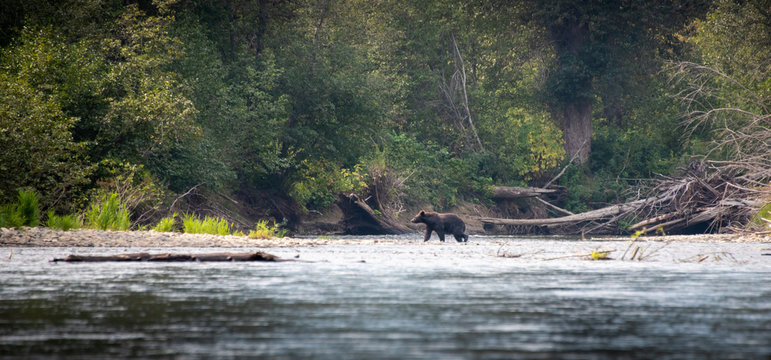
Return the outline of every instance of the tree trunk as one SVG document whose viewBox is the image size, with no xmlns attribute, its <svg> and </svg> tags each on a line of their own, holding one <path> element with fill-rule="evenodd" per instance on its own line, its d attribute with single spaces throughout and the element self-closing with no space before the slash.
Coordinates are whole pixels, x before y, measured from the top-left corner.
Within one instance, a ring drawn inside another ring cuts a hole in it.
<svg viewBox="0 0 771 360">
<path fill-rule="evenodd" d="M 564 147 L 567 158 L 575 158 L 581 164 L 587 164 L 589 157 L 591 148 L 592 132 L 592 104 L 590 99 L 576 99 L 575 101 L 565 105 L 560 122 L 563 133 L 563 137 L 565 142 Z"/>
</svg>

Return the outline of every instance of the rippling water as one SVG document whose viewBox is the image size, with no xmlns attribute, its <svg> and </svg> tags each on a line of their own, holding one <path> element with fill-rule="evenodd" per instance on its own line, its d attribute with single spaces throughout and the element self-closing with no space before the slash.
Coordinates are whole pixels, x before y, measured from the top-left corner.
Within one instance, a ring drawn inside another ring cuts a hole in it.
<svg viewBox="0 0 771 360">
<path fill-rule="evenodd" d="M 770 244 L 684 244 L 696 254 L 714 250 L 732 261 L 684 263 L 666 258 L 659 261 L 589 261 L 572 258 L 545 260 L 549 252 L 570 254 L 577 248 L 625 246 L 532 239 L 515 245 L 474 237 L 470 244 L 352 245 L 266 249 L 287 259 L 296 256 L 313 262 L 265 263 L 134 263 L 53 264 L 47 260 L 71 254 L 99 254 L 143 251 L 196 253 L 211 249 L 16 248 L 10 260 L 0 253 L 0 359 L 55 358 L 231 358 L 404 359 L 619 358 L 768 359 L 771 355 L 771 261 L 757 250 Z M 511 259 L 492 256 L 505 244 L 513 253 L 542 254 Z"/>
</svg>

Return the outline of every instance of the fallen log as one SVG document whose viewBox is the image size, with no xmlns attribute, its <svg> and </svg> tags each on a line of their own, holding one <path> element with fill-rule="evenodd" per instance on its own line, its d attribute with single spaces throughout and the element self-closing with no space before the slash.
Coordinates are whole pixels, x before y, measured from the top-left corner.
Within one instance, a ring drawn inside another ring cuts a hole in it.
<svg viewBox="0 0 771 360">
<path fill-rule="evenodd" d="M 345 234 L 352 235 L 392 235 L 405 234 L 414 232 L 399 223 L 389 215 L 379 211 L 377 213 L 364 201 L 354 194 L 347 195 L 340 194 L 336 203 L 343 213 L 344 217 L 342 221 Z"/>
<path fill-rule="evenodd" d="M 70 255 L 64 258 L 55 258 L 50 261 L 55 262 L 128 262 L 132 261 L 179 262 L 191 261 L 208 262 L 247 261 L 263 261 L 267 262 L 286 261 L 281 259 L 274 255 L 258 251 L 244 253 L 232 253 L 228 252 L 216 253 L 190 254 L 179 254 L 167 253 L 161 254 L 139 253 L 88 256 L 84 255 Z"/>
<path fill-rule="evenodd" d="M 642 199 L 622 204 L 614 205 L 607 207 L 582 213 L 555 218 L 529 219 L 512 219 L 492 218 L 483 217 L 478 219 L 485 224 L 498 225 L 533 226 L 564 225 L 577 224 L 583 222 L 599 220 L 638 210 L 642 206 L 658 199 Z"/>
<path fill-rule="evenodd" d="M 562 191 L 559 189 L 547 189 L 532 187 L 525 188 L 521 187 L 493 186 L 493 190 L 492 199 L 516 199 L 534 197 L 538 197 L 549 194 L 556 194 Z"/>
</svg>

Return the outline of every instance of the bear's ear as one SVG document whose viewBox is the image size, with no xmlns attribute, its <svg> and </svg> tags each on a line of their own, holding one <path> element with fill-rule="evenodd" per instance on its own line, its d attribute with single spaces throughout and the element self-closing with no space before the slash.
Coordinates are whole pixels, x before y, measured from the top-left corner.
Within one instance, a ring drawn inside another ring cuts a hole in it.
<svg viewBox="0 0 771 360">
<path fill-rule="evenodd" d="M 420 215 L 422 216 L 425 215 L 425 211 L 423 210 L 421 210 L 419 214 Z"/>
</svg>

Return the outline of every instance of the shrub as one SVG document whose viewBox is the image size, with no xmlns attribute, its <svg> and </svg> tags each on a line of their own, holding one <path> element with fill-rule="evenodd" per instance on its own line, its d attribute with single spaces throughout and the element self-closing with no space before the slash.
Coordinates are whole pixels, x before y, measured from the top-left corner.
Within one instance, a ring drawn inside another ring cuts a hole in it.
<svg viewBox="0 0 771 360">
<path fill-rule="evenodd" d="M 288 194 L 305 210 L 312 209 L 318 210 L 330 206 L 335 200 L 339 193 L 356 193 L 361 191 L 367 186 L 359 164 L 352 169 L 341 168 L 338 164 L 321 160 L 317 161 L 304 160 L 298 171 L 293 177 Z"/>
<path fill-rule="evenodd" d="M 177 213 L 172 214 L 174 215 L 162 218 L 155 227 L 152 228 L 152 231 L 159 232 L 171 232 L 175 230 Z"/>
<path fill-rule="evenodd" d="M 77 229 L 81 227 L 81 223 L 79 218 L 74 214 L 65 215 L 61 216 L 55 215 L 54 211 L 50 210 L 47 214 L 47 218 L 46 226 L 52 229 L 62 230 L 67 231 L 71 229 Z"/>
<path fill-rule="evenodd" d="M 207 216 L 201 219 L 192 214 L 185 214 L 183 218 L 183 232 L 186 233 L 202 234 L 223 235 L 229 235 L 233 234 L 233 225 L 226 220 L 221 218 L 216 218 Z"/>
<path fill-rule="evenodd" d="M 255 229 L 250 231 L 247 237 L 254 239 L 258 239 L 283 238 L 286 233 L 286 229 L 282 229 L 279 225 L 269 225 L 266 220 L 261 220 L 256 223 Z"/>
<path fill-rule="evenodd" d="M 112 193 L 108 198 L 105 194 L 98 202 L 92 202 L 89 210 L 86 214 L 86 220 L 90 227 L 102 230 L 129 230 L 131 223 L 128 209 L 119 200 L 117 193 Z"/>
</svg>

